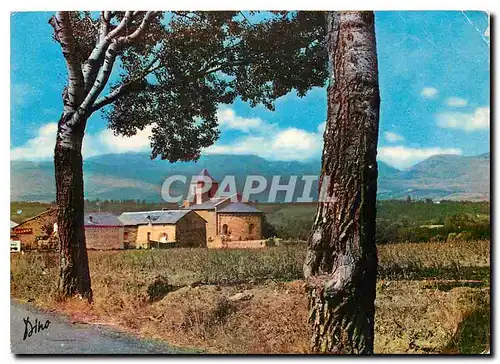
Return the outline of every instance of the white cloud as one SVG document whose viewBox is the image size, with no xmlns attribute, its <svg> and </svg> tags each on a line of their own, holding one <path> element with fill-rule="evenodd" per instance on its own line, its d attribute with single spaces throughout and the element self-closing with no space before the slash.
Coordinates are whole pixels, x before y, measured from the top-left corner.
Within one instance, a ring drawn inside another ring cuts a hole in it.
<svg viewBox="0 0 500 364">
<path fill-rule="evenodd" d="M 57 129 L 57 123 L 53 122 L 44 125 L 39 128 L 35 137 L 26 142 L 23 146 L 11 149 L 11 160 L 21 160 L 19 159 L 35 160 L 48 159 L 53 157 L 54 145 L 55 145 Z"/>
<path fill-rule="evenodd" d="M 405 139 L 404 137 L 396 133 L 392 132 L 385 132 L 384 134 L 385 140 L 392 143 L 400 141 L 404 141 Z"/>
<path fill-rule="evenodd" d="M 222 108 L 217 111 L 217 116 L 219 125 L 222 130 L 227 129 L 237 130 L 248 133 L 254 131 L 267 130 L 276 126 L 274 124 L 265 123 L 262 119 L 258 118 L 247 118 L 236 115 L 235 111 L 230 108 Z"/>
<path fill-rule="evenodd" d="M 425 98 L 435 98 L 437 97 L 439 92 L 438 89 L 437 89 L 433 87 L 424 87 L 421 92 L 421 96 Z"/>
<path fill-rule="evenodd" d="M 244 118 L 239 116 L 231 109 L 227 108 L 219 111 L 219 120 L 221 124 L 221 128 L 228 128 L 240 130 L 251 134 L 243 136 L 228 144 L 216 144 L 203 151 L 208 154 L 253 154 L 271 160 L 306 160 L 321 155 L 323 144 L 322 136 L 325 128 L 325 122 L 318 124 L 316 132 L 310 132 L 302 129 L 294 128 L 288 128 L 280 129 L 278 125 L 269 123 L 259 118 Z"/>
<path fill-rule="evenodd" d="M 442 128 L 455 129 L 463 130 L 469 132 L 480 130 L 485 130 L 489 129 L 490 121 L 490 107 L 481 107 L 476 109 L 473 113 L 447 112 L 438 113 L 436 116 L 437 125 Z"/>
<path fill-rule="evenodd" d="M 318 133 L 323 134 L 324 134 L 324 133 L 326 126 L 326 121 L 324 122 L 319 124 L 317 128 Z"/>
<path fill-rule="evenodd" d="M 82 153 L 84 157 L 89 157 L 102 154 L 111 153 L 120 153 L 132 151 L 150 151 L 150 138 L 152 126 L 138 132 L 135 136 L 127 137 L 115 136 L 111 130 L 105 129 L 95 134 L 86 134 L 83 142 Z M 11 149 L 11 160 L 30 160 L 34 161 L 52 159 L 57 133 L 57 123 L 51 122 L 41 126 L 38 130 L 36 135 L 22 146 Z"/>
<path fill-rule="evenodd" d="M 239 116 L 231 109 L 225 108 L 218 112 L 221 122 L 221 129 L 234 129 L 243 132 L 240 137 L 228 144 L 216 144 L 206 149 L 205 153 L 248 154 L 254 154 L 270 160 L 304 160 L 320 156 L 323 145 L 323 131 L 325 123 L 318 124 L 317 131 L 311 132 L 296 128 L 280 128 L 277 124 L 269 123 L 259 118 L 246 118 Z M 150 126 L 131 137 L 123 137 L 114 135 L 112 130 L 106 129 L 94 134 L 87 133 L 84 138 L 82 151 L 84 158 L 102 154 L 146 151 L 150 151 L 150 139 L 152 127 Z M 39 128 L 36 135 L 24 144 L 11 150 L 11 159 L 40 160 L 52 159 L 57 130 L 57 123 L 47 123 Z"/>
<path fill-rule="evenodd" d="M 462 107 L 467 106 L 468 102 L 468 101 L 462 98 L 456 97 L 450 97 L 446 99 L 446 103 L 448 106 L 455 107 Z"/>
<path fill-rule="evenodd" d="M 211 154 L 253 154 L 271 160 L 306 160 L 320 155 L 323 145 L 322 136 L 318 133 L 312 133 L 304 130 L 293 128 L 288 128 L 269 135 L 247 136 L 240 138 L 229 144 L 222 145 L 216 144 L 206 149 L 204 153 Z"/>
<path fill-rule="evenodd" d="M 442 154 L 462 155 L 462 151 L 457 148 L 442 148 L 438 147 L 426 148 L 414 148 L 402 146 L 394 146 L 392 147 L 380 147 L 378 150 L 378 159 L 392 166 L 400 169 L 404 169 L 409 167 L 432 156 Z"/>
<path fill-rule="evenodd" d="M 146 151 L 150 150 L 150 137 L 152 133 L 152 126 L 148 126 L 143 131 L 139 130 L 136 135 L 129 137 L 118 136 L 114 135 L 113 131 L 109 129 L 106 129 L 99 133 L 99 145 L 103 148 L 107 150 L 112 151 L 115 153 L 120 153 L 134 151 L 140 152 L 141 151 Z"/>
</svg>

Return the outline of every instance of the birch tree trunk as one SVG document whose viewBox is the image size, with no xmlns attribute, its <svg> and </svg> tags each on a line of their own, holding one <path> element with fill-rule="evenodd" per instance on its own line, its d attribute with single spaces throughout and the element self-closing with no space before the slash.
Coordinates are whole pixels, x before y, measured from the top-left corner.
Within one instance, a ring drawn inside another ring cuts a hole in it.
<svg viewBox="0 0 500 364">
<path fill-rule="evenodd" d="M 54 157 L 56 188 L 56 199 L 58 207 L 58 232 L 60 251 L 60 269 L 59 292 L 62 297 L 80 296 L 92 303 L 92 293 L 84 226 L 84 193 L 82 147 L 86 124 L 92 113 L 111 103 L 123 94 L 128 85 L 124 84 L 105 97 L 97 99 L 107 84 L 117 57 L 124 49 L 143 36 L 156 12 L 125 12 L 120 22 L 111 31 L 111 20 L 116 12 L 102 11 L 100 17 L 96 45 L 82 64 L 82 54 L 75 38 L 71 20 L 71 12 L 59 11 L 50 18 L 49 23 L 54 28 L 54 38 L 60 45 L 67 67 L 68 81 L 62 95 L 63 101 L 63 112 L 59 122 Z M 140 23 L 135 30 L 128 31 L 128 27 L 136 17 L 141 17 Z"/>
<path fill-rule="evenodd" d="M 373 12 L 329 12 L 326 17 L 327 27 L 327 43 L 331 76 L 328 92 L 328 107 L 320 183 L 331 198 L 328 202 L 319 203 L 313 227 L 309 239 L 304 271 L 307 282 L 309 305 L 309 321 L 311 332 L 310 348 L 313 352 L 366 354 L 373 352 L 374 327 L 374 304 L 376 292 L 377 256 L 375 241 L 376 198 L 377 182 L 377 166 L 376 159 L 380 102 Z"/>
<path fill-rule="evenodd" d="M 56 199 L 58 207 L 58 232 L 60 252 L 60 269 L 59 292 L 65 297 L 79 295 L 92 303 L 92 292 L 85 238 L 84 225 L 84 197 L 83 174 L 82 144 L 83 140 L 85 123 L 80 124 L 76 127 L 70 128 L 67 123 L 71 118 L 72 114 L 63 114 L 58 124 L 58 132 L 54 154 L 56 189 Z"/>
</svg>

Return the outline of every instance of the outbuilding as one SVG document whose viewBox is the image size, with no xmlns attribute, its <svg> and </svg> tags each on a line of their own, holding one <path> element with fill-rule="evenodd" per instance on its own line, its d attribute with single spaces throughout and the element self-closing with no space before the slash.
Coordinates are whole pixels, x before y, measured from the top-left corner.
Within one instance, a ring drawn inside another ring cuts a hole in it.
<svg viewBox="0 0 500 364">
<path fill-rule="evenodd" d="M 55 236 L 54 229 L 57 219 L 57 208 L 49 208 L 49 209 L 35 216 L 23 221 L 19 224 L 13 227 L 12 222 L 11 223 L 11 240 L 20 241 L 22 250 L 45 249 L 49 248 L 53 249 L 57 247 L 57 240 Z"/>
<path fill-rule="evenodd" d="M 84 222 L 86 242 L 87 249 L 102 250 L 109 250 L 124 249 L 124 227 L 121 221 L 113 214 L 105 212 L 87 212 L 84 217 Z"/>
<path fill-rule="evenodd" d="M 119 219 L 124 226 L 124 235 L 125 244 L 130 247 L 147 248 L 190 247 L 201 247 L 206 246 L 206 221 L 193 211 L 185 210 L 159 210 L 160 211 L 125 212 L 120 215 Z"/>
</svg>

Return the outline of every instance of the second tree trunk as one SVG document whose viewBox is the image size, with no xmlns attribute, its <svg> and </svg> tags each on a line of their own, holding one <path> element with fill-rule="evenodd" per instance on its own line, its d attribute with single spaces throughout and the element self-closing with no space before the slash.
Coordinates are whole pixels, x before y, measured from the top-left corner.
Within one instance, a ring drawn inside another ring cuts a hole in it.
<svg viewBox="0 0 500 364">
<path fill-rule="evenodd" d="M 307 281 L 309 300 L 309 320 L 311 332 L 311 351 L 326 353 L 372 353 L 374 334 L 374 308 L 377 268 L 377 256 L 375 242 L 376 196 L 377 184 L 377 164 L 376 160 L 380 101 L 379 97 L 377 61 L 374 26 L 374 16 L 372 12 L 335 12 L 327 14 L 327 43 L 331 76 L 328 92 L 328 111 L 324 139 L 324 147 L 320 182 L 321 188 L 330 199 L 324 203 L 320 201 L 309 241 L 304 270 Z"/>
</svg>

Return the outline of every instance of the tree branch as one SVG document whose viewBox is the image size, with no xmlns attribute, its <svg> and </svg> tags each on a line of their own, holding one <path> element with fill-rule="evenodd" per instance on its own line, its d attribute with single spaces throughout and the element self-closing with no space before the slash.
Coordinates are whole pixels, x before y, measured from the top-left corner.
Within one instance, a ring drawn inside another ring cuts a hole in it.
<svg viewBox="0 0 500 364">
<path fill-rule="evenodd" d="M 154 16 L 158 13 L 154 11 L 147 11 L 140 25 L 139 26 L 133 33 L 123 37 L 118 38 L 118 43 L 119 41 L 121 47 L 122 46 L 128 45 L 136 40 L 142 36 L 145 32 Z"/>
<path fill-rule="evenodd" d="M 92 113 L 114 102 L 123 96 L 135 91 L 139 91 L 145 89 L 145 86 L 137 81 L 133 82 L 132 81 L 123 84 L 118 87 L 107 95 L 97 100 L 92 107 L 91 110 Z M 139 87 L 134 87 L 137 85 Z"/>
<path fill-rule="evenodd" d="M 88 91 L 94 84 L 99 70 L 102 65 L 103 59 L 106 52 L 113 39 L 117 37 L 133 20 L 133 12 L 127 11 L 120 23 L 115 29 L 109 31 L 110 20 L 113 15 L 109 12 L 103 12 L 101 15 L 100 39 L 92 51 L 83 68 L 83 73 L 85 85 L 85 90 Z"/>
<path fill-rule="evenodd" d="M 54 38 L 60 43 L 64 57 L 66 61 L 68 72 L 68 86 L 67 90 L 68 106 L 75 110 L 82 99 L 84 88 L 84 80 L 80 64 L 78 58 L 76 43 L 71 25 L 69 12 L 63 11 L 55 12 L 55 15 L 50 18 L 49 23 L 54 28 Z"/>
<path fill-rule="evenodd" d="M 74 124 L 78 123 L 82 118 L 90 114 L 91 107 L 108 82 L 115 61 L 119 51 L 118 43 L 114 42 L 108 47 L 106 52 L 104 62 L 98 73 L 98 74 L 94 83 L 84 100 L 78 108 L 77 111 L 71 121 Z"/>
<path fill-rule="evenodd" d="M 105 39 L 93 51 L 86 65 L 84 72 L 87 77 L 86 87 L 88 90 L 91 80 L 94 79 L 93 84 L 87 95 L 75 114 L 72 120 L 73 123 L 77 123 L 82 117 L 87 116 L 96 110 L 94 104 L 100 94 L 108 82 L 113 66 L 117 56 L 123 48 L 129 45 L 142 36 L 148 27 L 156 12 L 146 12 L 142 21 L 138 28 L 132 33 L 123 37 L 117 37 L 131 22 L 134 16 L 133 12 L 127 11 L 124 17 L 118 26 L 106 35 Z M 102 67 L 100 64 L 100 54 L 106 47 L 106 51 Z M 105 102 L 110 102 L 111 99 L 108 95 Z M 137 80 L 131 82 L 131 84 L 136 84 Z M 153 59 L 151 66 L 157 59 Z M 119 97 L 120 95 L 113 97 Z"/>
<path fill-rule="evenodd" d="M 137 91 L 141 91 L 145 89 L 147 84 L 144 79 L 146 76 L 162 66 L 161 64 L 153 68 L 154 63 L 160 58 L 156 56 L 145 68 L 144 72 L 141 72 L 139 76 L 129 81 L 124 83 L 118 87 L 109 94 L 96 101 L 95 102 L 91 109 L 92 113 L 112 103 L 117 100 L 121 97 L 132 92 Z"/>
</svg>

